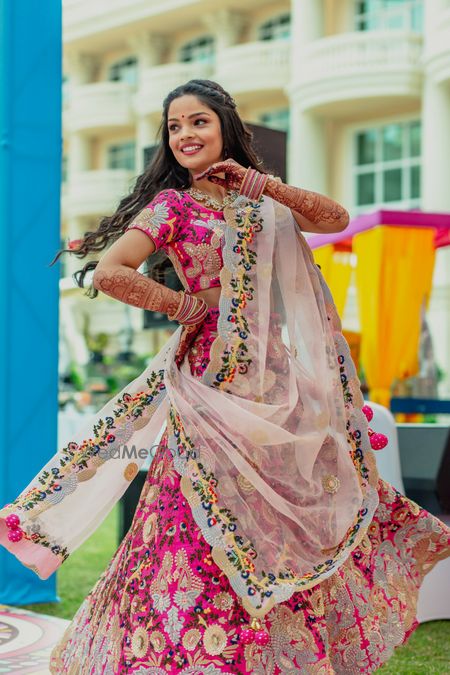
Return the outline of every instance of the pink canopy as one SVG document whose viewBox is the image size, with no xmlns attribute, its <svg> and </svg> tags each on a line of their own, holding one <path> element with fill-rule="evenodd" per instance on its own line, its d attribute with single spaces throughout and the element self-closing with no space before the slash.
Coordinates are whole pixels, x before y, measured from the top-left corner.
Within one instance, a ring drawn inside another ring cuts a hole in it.
<svg viewBox="0 0 450 675">
<path fill-rule="evenodd" d="M 352 237 L 356 234 L 380 225 L 400 227 L 431 227 L 436 229 L 435 244 L 436 248 L 450 245 L 450 214 L 416 211 L 386 210 L 379 210 L 368 214 L 364 214 L 352 219 L 349 225 L 344 231 L 330 234 L 319 234 L 308 237 L 308 244 L 313 249 L 330 244 L 335 244 L 335 249 L 352 251 Z"/>
</svg>

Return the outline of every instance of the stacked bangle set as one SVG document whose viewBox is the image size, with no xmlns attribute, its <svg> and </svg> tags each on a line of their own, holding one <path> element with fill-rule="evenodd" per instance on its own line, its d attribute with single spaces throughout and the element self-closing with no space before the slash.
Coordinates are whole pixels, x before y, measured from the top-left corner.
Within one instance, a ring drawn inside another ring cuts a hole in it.
<svg viewBox="0 0 450 675">
<path fill-rule="evenodd" d="M 168 314 L 168 318 L 171 320 L 175 320 L 184 325 L 193 325 L 203 320 L 208 312 L 208 305 L 205 300 L 188 295 L 185 291 L 179 291 L 181 298 L 180 304 L 172 315 Z"/>
<path fill-rule="evenodd" d="M 263 174 L 250 167 L 247 170 L 242 182 L 240 189 L 239 194 L 244 196 L 253 201 L 258 201 L 263 193 L 267 182 L 270 176 L 266 174 Z"/>
</svg>

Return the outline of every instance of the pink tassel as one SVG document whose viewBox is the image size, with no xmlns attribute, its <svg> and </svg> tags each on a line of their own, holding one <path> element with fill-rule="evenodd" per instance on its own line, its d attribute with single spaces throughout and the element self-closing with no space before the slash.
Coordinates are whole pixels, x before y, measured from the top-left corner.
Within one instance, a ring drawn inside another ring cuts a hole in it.
<svg viewBox="0 0 450 675">
<path fill-rule="evenodd" d="M 362 408 L 362 412 L 364 413 L 366 417 L 369 422 L 372 420 L 373 416 L 373 410 L 370 406 L 366 405 L 365 404 Z"/>
<path fill-rule="evenodd" d="M 377 450 L 379 450 L 385 447 L 388 443 L 388 439 L 386 435 L 379 433 L 373 433 L 370 437 L 370 441 L 372 449 Z"/>
<path fill-rule="evenodd" d="M 250 623 L 241 629 L 240 636 L 243 644 L 252 644 L 253 642 L 259 646 L 265 646 L 269 643 L 270 637 L 269 633 L 263 629 L 259 620 L 255 616 Z"/>
</svg>

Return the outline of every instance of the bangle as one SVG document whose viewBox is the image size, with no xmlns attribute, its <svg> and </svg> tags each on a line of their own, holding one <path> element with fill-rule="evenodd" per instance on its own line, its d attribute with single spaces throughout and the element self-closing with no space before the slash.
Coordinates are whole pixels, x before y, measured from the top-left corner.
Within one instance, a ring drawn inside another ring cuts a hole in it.
<svg viewBox="0 0 450 675">
<path fill-rule="evenodd" d="M 180 291 L 181 301 L 174 313 L 167 315 L 170 320 L 175 320 L 185 325 L 192 325 L 202 320 L 208 312 L 209 307 L 204 299 L 190 296 L 183 291 Z"/>
<path fill-rule="evenodd" d="M 251 167 L 248 167 L 240 188 L 239 194 L 247 197 L 253 201 L 259 201 L 262 195 L 269 177 L 267 174 L 263 174 L 259 172 Z"/>
</svg>

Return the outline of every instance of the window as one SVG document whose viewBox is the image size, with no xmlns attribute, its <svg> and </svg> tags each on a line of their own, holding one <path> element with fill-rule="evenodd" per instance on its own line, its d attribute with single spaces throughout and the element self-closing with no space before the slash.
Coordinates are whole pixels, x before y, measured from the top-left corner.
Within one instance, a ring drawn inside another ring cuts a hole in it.
<svg viewBox="0 0 450 675">
<path fill-rule="evenodd" d="M 135 166 L 135 158 L 136 146 L 134 141 L 130 141 L 118 144 L 110 145 L 107 150 L 107 168 L 112 169 L 121 169 L 134 170 Z"/>
<path fill-rule="evenodd" d="M 354 166 L 355 176 L 354 180 L 355 198 L 354 202 L 356 210 L 363 211 L 363 207 L 387 205 L 399 208 L 416 208 L 420 206 L 421 137 L 421 121 L 414 121 L 395 123 L 357 132 L 355 136 L 355 161 Z"/>
<path fill-rule="evenodd" d="M 130 84 L 136 84 L 137 78 L 137 59 L 134 57 L 129 57 L 116 62 L 109 67 L 108 76 L 108 81 L 116 81 L 127 82 Z"/>
<path fill-rule="evenodd" d="M 357 0 L 355 4 L 355 31 L 384 30 L 410 30 L 416 32 L 422 32 L 423 28 L 423 0 Z"/>
<path fill-rule="evenodd" d="M 259 117 L 259 119 L 262 124 L 270 128 L 279 130 L 284 131 L 288 133 L 290 124 L 290 111 L 287 107 L 286 109 L 278 109 L 263 113 Z"/>
<path fill-rule="evenodd" d="M 215 58 L 215 41 L 213 37 L 207 35 L 205 36 L 198 37 L 184 44 L 179 51 L 179 61 L 184 62 L 194 62 L 213 63 Z"/>
<path fill-rule="evenodd" d="M 260 26 L 258 32 L 259 36 L 259 40 L 267 40 L 288 39 L 291 34 L 291 17 L 289 13 L 286 13 L 272 18 L 261 25 Z"/>
</svg>

